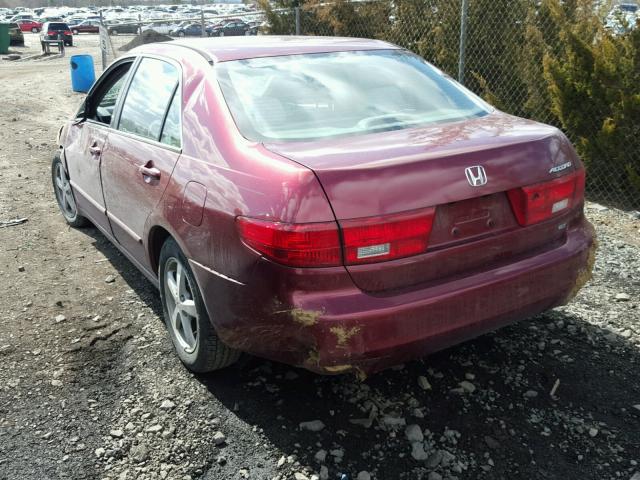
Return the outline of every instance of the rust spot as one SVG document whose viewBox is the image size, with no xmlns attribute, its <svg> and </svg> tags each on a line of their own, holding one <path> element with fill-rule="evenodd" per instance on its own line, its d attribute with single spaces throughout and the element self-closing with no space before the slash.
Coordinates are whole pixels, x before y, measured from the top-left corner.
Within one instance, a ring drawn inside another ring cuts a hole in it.
<svg viewBox="0 0 640 480">
<path fill-rule="evenodd" d="M 565 300 L 565 304 L 572 300 L 584 286 L 592 277 L 592 273 L 596 258 L 596 253 L 598 246 L 597 239 L 595 237 L 587 255 L 587 262 L 584 268 L 581 269 L 578 273 L 572 289 Z"/>
<path fill-rule="evenodd" d="M 306 310 L 299 308 L 295 308 L 290 310 L 282 310 L 274 312 L 276 314 L 285 313 L 289 313 L 294 322 L 298 323 L 306 327 L 312 326 L 316 324 L 318 320 L 318 318 L 322 315 L 321 311 Z"/>
<path fill-rule="evenodd" d="M 314 349 L 313 349 L 309 351 L 307 360 L 303 363 L 313 365 L 319 365 L 320 360 L 319 353 Z"/>
<path fill-rule="evenodd" d="M 365 381 L 368 375 L 359 367 L 348 364 L 343 364 L 345 365 L 341 365 L 327 366 L 323 367 L 326 372 L 332 374 L 338 374 L 347 372 L 352 371 L 355 375 L 357 380 L 361 382 Z"/>
<path fill-rule="evenodd" d="M 367 379 L 367 375 L 364 370 L 363 371 L 360 367 L 356 367 L 354 371 L 355 374 L 358 381 L 363 382 Z"/>
<path fill-rule="evenodd" d="M 347 365 L 342 365 L 328 366 L 324 367 L 325 370 L 330 373 L 342 373 L 353 369 L 353 365 L 345 364 Z"/>
<path fill-rule="evenodd" d="M 345 347 L 347 344 L 350 338 L 360 332 L 360 327 L 344 328 L 346 327 L 333 327 L 329 330 L 337 337 L 337 345 L 340 347 Z"/>
</svg>

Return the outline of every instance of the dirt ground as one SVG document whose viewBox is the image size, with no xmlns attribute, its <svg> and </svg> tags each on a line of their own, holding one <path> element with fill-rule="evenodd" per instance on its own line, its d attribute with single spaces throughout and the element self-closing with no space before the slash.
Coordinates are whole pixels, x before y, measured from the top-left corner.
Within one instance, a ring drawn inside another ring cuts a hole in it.
<svg viewBox="0 0 640 480">
<path fill-rule="evenodd" d="M 174 355 L 161 318 L 157 291 L 96 229 L 69 229 L 59 214 L 51 187 L 50 164 L 60 123 L 74 112 L 82 97 L 70 91 L 69 54 L 96 52 L 97 37 L 81 35 L 63 59 L 0 63 L 0 221 L 27 216 L 26 223 L 0 230 L 0 479 L 296 479 L 491 479 L 640 479 L 640 222 L 638 215 L 589 204 L 587 212 L 597 229 L 600 243 L 594 278 L 571 304 L 434 355 L 382 373 L 361 382 L 350 376 L 325 377 L 254 358 L 219 373 L 196 376 L 185 370 Z M 325 426 L 319 432 L 302 428 L 299 423 L 318 420 Z M 28 45 L 38 39 L 26 34 Z"/>
</svg>

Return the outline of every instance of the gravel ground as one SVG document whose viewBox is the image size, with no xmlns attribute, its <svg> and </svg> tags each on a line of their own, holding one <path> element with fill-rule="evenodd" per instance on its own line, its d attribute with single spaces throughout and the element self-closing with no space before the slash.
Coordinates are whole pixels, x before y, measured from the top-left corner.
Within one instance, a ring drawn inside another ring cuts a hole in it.
<svg viewBox="0 0 640 480">
<path fill-rule="evenodd" d="M 640 479 L 640 216 L 589 203 L 587 213 L 597 230 L 600 244 L 593 279 L 571 304 L 429 357 L 380 373 L 361 383 L 351 376 L 325 377 L 254 358 L 219 373 L 195 376 L 184 369 L 173 353 L 162 322 L 157 292 L 95 229 L 75 230 L 66 227 L 54 204 L 49 171 L 55 136 L 62 120 L 72 113 L 82 97 L 70 92 L 67 59 L 0 64 L 0 81 L 3 86 L 0 113 L 0 220 L 28 217 L 26 224 L 0 229 L 0 361 L 0 479 L 295 479 L 379 479 Z M 96 37 L 80 36 L 72 53 L 96 52 Z"/>
</svg>

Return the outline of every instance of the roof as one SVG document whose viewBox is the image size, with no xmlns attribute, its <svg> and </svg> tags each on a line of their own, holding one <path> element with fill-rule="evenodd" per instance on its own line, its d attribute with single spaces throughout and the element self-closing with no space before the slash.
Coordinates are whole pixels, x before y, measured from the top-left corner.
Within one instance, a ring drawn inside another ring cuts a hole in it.
<svg viewBox="0 0 640 480">
<path fill-rule="evenodd" d="M 181 45 L 204 52 L 215 62 L 220 62 L 252 58 L 311 53 L 324 53 L 342 51 L 397 49 L 397 46 L 378 40 L 338 37 L 284 36 L 242 36 L 186 39 L 163 43 L 162 46 Z"/>
</svg>

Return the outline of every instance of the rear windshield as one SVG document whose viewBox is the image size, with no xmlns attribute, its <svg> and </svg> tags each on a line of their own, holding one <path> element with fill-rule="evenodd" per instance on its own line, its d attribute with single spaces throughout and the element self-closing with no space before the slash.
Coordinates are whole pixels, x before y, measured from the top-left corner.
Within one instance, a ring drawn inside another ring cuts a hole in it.
<svg viewBox="0 0 640 480">
<path fill-rule="evenodd" d="M 66 23 L 51 23 L 47 26 L 49 30 L 60 31 L 69 30 L 69 28 Z"/>
<path fill-rule="evenodd" d="M 307 140 L 401 129 L 443 122 L 457 121 L 486 115 L 492 108 L 416 55 L 402 50 L 378 50 L 283 56 L 221 62 L 216 67 L 219 83 L 238 128 L 246 138 L 256 141 L 284 141 Z"/>
</svg>

